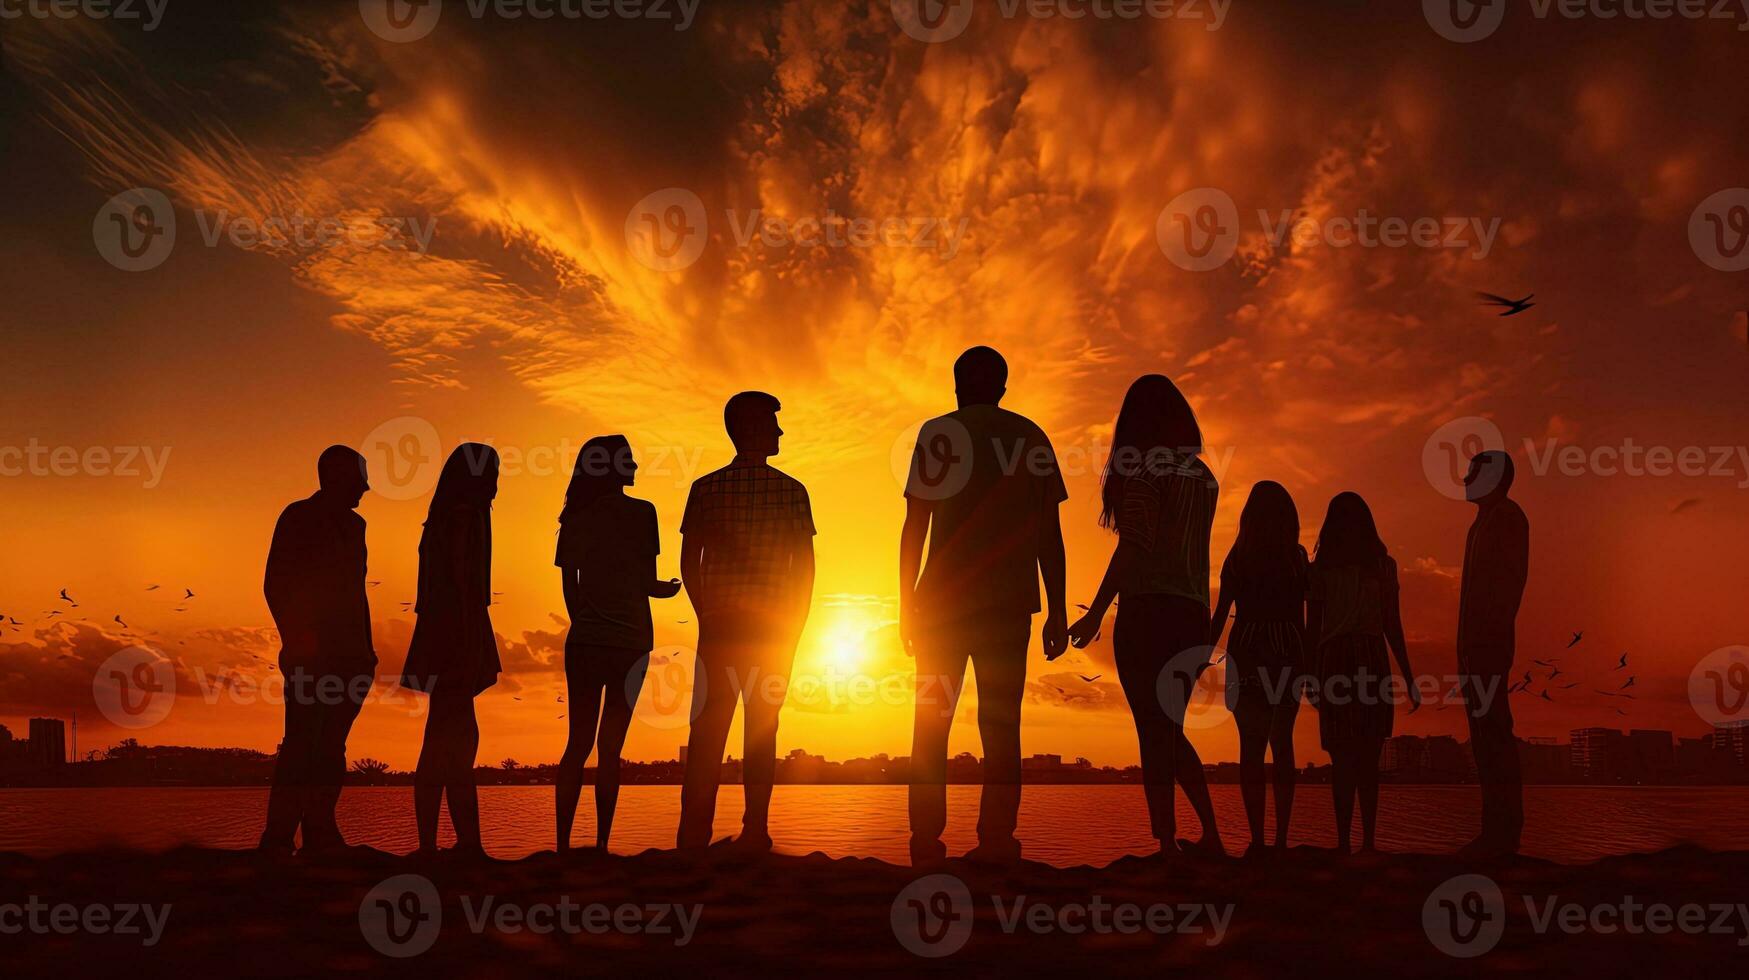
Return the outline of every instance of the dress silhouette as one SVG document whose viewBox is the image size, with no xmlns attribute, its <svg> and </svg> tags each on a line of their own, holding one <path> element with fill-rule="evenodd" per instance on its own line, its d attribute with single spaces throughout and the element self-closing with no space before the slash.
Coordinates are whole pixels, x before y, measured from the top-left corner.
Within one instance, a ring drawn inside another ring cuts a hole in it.
<svg viewBox="0 0 1749 980">
<path fill-rule="evenodd" d="M 562 588 L 570 623 L 565 645 L 569 738 L 556 778 L 556 814 L 558 850 L 568 851 L 586 763 L 593 747 L 600 748 L 595 785 L 597 848 L 607 848 L 619 791 L 621 753 L 653 646 L 653 628 L 648 599 L 674 597 L 681 587 L 678 580 L 662 582 L 655 576 L 660 534 L 654 505 L 626 495 L 625 489 L 634 483 L 637 466 L 628 441 L 618 434 L 587 440 L 578 456 L 561 515 L 555 564 L 562 569 Z"/>
<path fill-rule="evenodd" d="M 346 767 L 346 741 L 374 679 L 375 659 L 366 589 L 365 520 L 354 511 L 368 487 L 363 456 L 346 446 L 332 446 L 318 457 L 318 492 L 285 507 L 276 526 L 266 566 L 264 593 L 282 641 L 279 666 L 285 685 L 285 734 L 279 749 L 260 848 L 290 852 L 301 826 L 305 851 L 345 846 L 334 816 Z"/>
<path fill-rule="evenodd" d="M 1310 572 L 1307 633 L 1317 639 L 1310 666 L 1322 745 L 1332 758 L 1333 795 L 1339 851 L 1350 851 L 1352 815 L 1358 798 L 1363 826 L 1363 851 L 1375 850 L 1379 763 L 1383 744 L 1393 730 L 1396 701 L 1388 652 L 1395 655 L 1412 711 L 1421 705 L 1401 624 L 1397 567 L 1379 536 L 1370 509 L 1357 493 L 1343 492 L 1331 500 L 1320 534 Z"/>
<path fill-rule="evenodd" d="M 1252 840 L 1248 855 L 1264 848 L 1264 755 L 1272 751 L 1276 814 L 1275 847 L 1286 848 L 1295 790 L 1294 728 L 1300 703 L 1304 661 L 1305 600 L 1308 588 L 1308 558 L 1299 542 L 1300 526 L 1295 504 L 1285 488 L 1271 480 L 1256 483 L 1241 514 L 1238 536 L 1222 567 L 1210 644 L 1218 647 L 1230 611 L 1236 609 L 1236 617 L 1227 650 L 1227 696 L 1239 730 L 1241 790 Z"/>
<path fill-rule="evenodd" d="M 1529 522 L 1518 504 L 1507 497 L 1516 471 L 1510 456 L 1501 450 L 1481 453 L 1472 460 L 1465 481 L 1467 498 L 1478 506 L 1477 515 L 1467 534 L 1461 586 L 1457 641 L 1460 687 L 1465 699 L 1474 756 L 1483 798 L 1482 831 L 1465 849 L 1470 855 L 1487 856 L 1517 852 L 1524 823 L 1520 762 L 1509 701 L 1515 651 L 1515 621 L 1529 573 Z"/>
<path fill-rule="evenodd" d="M 501 666 L 488 608 L 491 602 L 491 503 L 497 493 L 499 454 L 484 444 L 464 443 L 449 456 L 439 476 L 421 538 L 415 627 L 401 681 L 403 686 L 430 695 L 425 735 L 414 778 L 415 811 L 420 851 L 435 852 L 440 805 L 446 797 L 456 837 L 456 850 L 465 854 L 483 854 L 474 768 L 479 739 L 474 698 L 496 682 Z"/>
<path fill-rule="evenodd" d="M 777 730 L 798 639 L 807 618 L 814 580 L 813 522 L 808 494 L 801 483 L 767 464 L 779 450 L 778 399 L 764 392 L 741 392 L 725 406 L 725 426 L 737 452 L 733 462 L 693 482 L 682 521 L 682 579 L 700 620 L 690 731 L 677 844 L 686 849 L 710 844 L 725 745 L 738 702 L 744 705 L 743 830 L 736 844 L 752 852 L 770 850 L 769 811 L 775 765 Z"/>
<path fill-rule="evenodd" d="M 1224 853 L 1200 759 L 1182 730 L 1193 690 L 1211 657 L 1209 618 L 1209 544 L 1219 484 L 1201 458 L 1202 436 L 1193 411 L 1179 389 L 1163 375 L 1145 375 L 1131 385 L 1120 409 L 1103 478 L 1101 525 L 1116 532 L 1119 540 L 1095 599 L 1070 631 L 1073 642 L 1082 648 L 1094 639 L 1113 600 L 1121 597 L 1113 637 L 1115 664 L 1136 725 L 1152 834 L 1159 841 L 1161 857 L 1177 850 L 1174 782 L 1180 782 L 1201 824 L 1201 838 L 1185 847 L 1213 854 Z"/>
<path fill-rule="evenodd" d="M 1042 634 L 1047 659 L 1066 648 L 1065 565 L 1058 506 L 1067 496 L 1050 442 L 1041 429 L 1026 418 L 997 406 L 1006 391 L 1007 365 L 998 351 L 976 346 L 963 353 L 953 368 L 959 409 L 925 424 L 918 435 L 906 488 L 907 515 L 900 542 L 901 633 L 906 650 L 916 657 L 916 695 L 909 798 L 912 863 L 931 864 L 945 857 L 947 742 L 968 663 L 975 668 L 978 688 L 978 726 L 984 754 L 977 846 L 968 857 L 995 863 L 1017 860 L 1021 846 L 1015 835 L 1020 797 L 1020 721 L 1032 616 L 1039 611 L 1039 580 L 1042 573 L 1050 606 Z"/>
</svg>

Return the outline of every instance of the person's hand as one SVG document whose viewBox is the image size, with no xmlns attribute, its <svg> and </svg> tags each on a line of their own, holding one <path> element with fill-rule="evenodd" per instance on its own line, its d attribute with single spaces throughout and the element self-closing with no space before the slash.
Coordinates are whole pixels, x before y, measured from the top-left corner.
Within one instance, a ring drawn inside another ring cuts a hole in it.
<svg viewBox="0 0 1749 980">
<path fill-rule="evenodd" d="M 1069 638 L 1066 613 L 1060 609 L 1054 609 L 1047 618 L 1042 628 L 1042 638 L 1046 661 L 1053 661 L 1059 657 L 1067 650 Z"/>
<path fill-rule="evenodd" d="M 1077 620 L 1073 626 L 1069 627 L 1068 636 L 1069 641 L 1075 648 L 1080 649 L 1087 647 L 1101 631 L 1103 614 L 1090 611 Z"/>
<path fill-rule="evenodd" d="M 916 616 L 911 602 L 901 600 L 899 614 L 899 629 L 902 649 L 907 656 L 915 657 L 914 642 L 914 624 Z"/>
<path fill-rule="evenodd" d="M 679 593 L 681 586 L 680 580 L 676 578 L 665 581 L 657 581 L 652 588 L 651 595 L 656 598 L 672 598 Z"/>
<path fill-rule="evenodd" d="M 1406 687 L 1410 705 L 1409 713 L 1412 714 L 1418 710 L 1422 705 L 1422 696 L 1420 691 L 1418 685 L 1412 677 L 1406 680 Z"/>
</svg>

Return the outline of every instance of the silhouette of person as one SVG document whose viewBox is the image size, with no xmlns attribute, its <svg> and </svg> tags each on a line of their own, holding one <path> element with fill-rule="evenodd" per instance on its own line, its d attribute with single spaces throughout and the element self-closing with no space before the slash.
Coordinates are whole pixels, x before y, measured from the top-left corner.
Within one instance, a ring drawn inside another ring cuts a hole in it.
<svg viewBox="0 0 1749 980">
<path fill-rule="evenodd" d="M 900 540 L 900 609 L 902 645 L 917 659 L 916 692 L 909 806 L 912 863 L 929 865 L 945 858 L 947 742 L 968 663 L 975 667 L 978 689 L 978 726 L 984 754 L 977 846 L 967 857 L 998 864 L 1019 859 L 1021 847 L 1015 835 L 1020 796 L 1020 721 L 1032 616 L 1040 610 L 1038 582 L 1042 572 L 1049 603 L 1042 639 L 1047 660 L 1066 649 L 1065 556 L 1057 505 L 1068 497 L 1050 441 L 1034 422 L 997 406 L 1006 391 L 1007 364 L 997 351 L 980 345 L 963 352 L 953 367 L 958 409 L 924 424 L 918 435 L 906 486 L 907 514 Z"/>
<path fill-rule="evenodd" d="M 587 758 L 597 743 L 600 751 L 595 784 L 597 848 L 607 849 L 619 790 L 620 756 L 654 644 L 649 598 L 673 598 L 681 588 L 679 580 L 659 581 L 656 576 L 659 534 L 656 510 L 650 502 L 628 496 L 624 491 L 634 483 L 637 465 L 625 436 L 607 435 L 589 439 L 579 453 L 559 519 L 560 527 L 555 564 L 562 569 L 563 594 L 570 621 L 564 649 L 570 736 L 555 779 L 558 851 L 568 851 Z"/>
<path fill-rule="evenodd" d="M 1275 848 L 1286 848 L 1295 790 L 1294 726 L 1299 710 L 1304 659 L 1305 600 L 1308 587 L 1308 557 L 1299 542 L 1300 526 L 1296 507 L 1287 490 L 1279 483 L 1263 480 L 1254 486 L 1241 514 L 1237 538 L 1223 565 L 1209 645 L 1218 647 L 1230 610 L 1238 610 L 1226 654 L 1228 697 L 1240 735 L 1240 780 L 1251 838 L 1248 857 L 1264 850 L 1264 755 L 1273 750 L 1276 817 Z"/>
<path fill-rule="evenodd" d="M 1515 652 L 1515 621 L 1527 580 L 1530 548 L 1528 519 L 1517 503 L 1507 497 L 1516 471 L 1511 457 L 1503 451 L 1486 451 L 1472 458 L 1465 481 L 1467 499 L 1477 505 L 1477 515 L 1467 534 L 1461 585 L 1457 640 L 1460 686 L 1465 700 L 1474 757 L 1483 799 L 1482 831 L 1463 851 L 1471 856 L 1492 856 L 1517 852 L 1524 822 L 1520 762 L 1509 702 L 1509 690 Z"/>
<path fill-rule="evenodd" d="M 767 463 L 779 450 L 778 398 L 752 390 L 731 397 L 724 410 L 725 427 L 737 453 L 732 463 L 693 482 L 682 519 L 682 579 L 700 620 L 692 715 L 677 842 L 682 849 L 710 844 L 725 745 L 738 702 L 744 704 L 743 830 L 735 845 L 754 854 L 770 850 L 769 811 L 775 767 L 777 730 L 797 643 L 809 611 L 815 574 L 812 510 L 805 486 Z"/>
<path fill-rule="evenodd" d="M 1211 854 L 1224 854 L 1199 755 L 1182 730 L 1192 691 L 1211 656 L 1209 613 L 1209 544 L 1219 484 L 1201 458 L 1203 437 L 1191 406 L 1170 379 L 1158 374 L 1140 377 L 1127 391 L 1114 427 L 1113 442 L 1103 476 L 1101 526 L 1116 532 L 1119 540 L 1093 603 L 1069 633 L 1079 648 L 1093 641 L 1113 600 L 1121 596 L 1113 640 L 1117 671 L 1136 726 L 1151 828 L 1165 858 L 1180 846 Z M 1193 844 L 1177 845 L 1174 781 L 1180 782 L 1201 824 L 1201 838 Z"/>
<path fill-rule="evenodd" d="M 285 684 L 285 732 L 278 754 L 260 848 L 290 853 L 301 825 L 305 852 L 346 846 L 334 817 L 346 766 L 346 741 L 372 683 L 376 664 L 366 589 L 365 520 L 354 511 L 369 488 L 363 456 L 346 446 L 326 448 L 317 461 L 319 488 L 312 496 L 286 506 L 276 525 L 266 566 L 264 593 L 282 641 L 279 665 Z"/>
<path fill-rule="evenodd" d="M 414 778 L 415 813 L 421 853 L 435 853 L 440 809 L 446 795 L 458 854 L 483 856 L 474 764 L 480 738 L 473 699 L 496 682 L 501 664 L 488 608 L 491 602 L 491 504 L 498 490 L 499 454 L 484 444 L 464 443 L 455 449 L 442 467 L 419 546 L 420 564 L 415 610 L 417 618 L 401 681 L 403 686 L 429 695 L 425 735 Z"/>
<path fill-rule="evenodd" d="M 1307 634 L 1317 639 L 1310 666 L 1314 684 L 1310 700 L 1318 711 L 1321 743 L 1332 759 L 1333 798 L 1337 825 L 1338 851 L 1350 852 L 1353 809 L 1358 797 L 1363 825 L 1363 851 L 1374 852 L 1380 754 L 1393 729 L 1395 700 L 1387 648 L 1396 657 L 1413 713 L 1421 704 L 1409 658 L 1400 615 L 1397 566 L 1379 535 L 1370 509 L 1358 493 L 1342 492 L 1331 500 L 1320 532 L 1310 573 Z"/>
</svg>

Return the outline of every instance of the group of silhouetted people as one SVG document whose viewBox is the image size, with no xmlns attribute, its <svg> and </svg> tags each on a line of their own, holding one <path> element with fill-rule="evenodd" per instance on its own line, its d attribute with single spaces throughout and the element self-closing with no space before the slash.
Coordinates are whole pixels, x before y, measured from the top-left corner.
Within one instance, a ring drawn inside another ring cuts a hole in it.
<svg viewBox="0 0 1749 980">
<path fill-rule="evenodd" d="M 1068 623 L 1060 505 L 1068 496 L 1049 438 L 1029 419 L 1001 408 L 1008 366 L 994 349 L 974 346 L 954 363 L 957 410 L 923 424 L 912 456 L 900 542 L 900 635 L 917 662 L 909 808 L 913 864 L 944 860 L 948 736 L 968 665 L 976 670 L 985 773 L 973 860 L 1001 863 L 1019 858 L 1020 722 L 1031 633 L 1044 582 L 1042 645 L 1047 661 L 1097 640 L 1113 604 L 1112 656 L 1136 726 L 1151 830 L 1166 855 L 1181 850 L 1224 854 L 1199 756 L 1183 730 L 1195 687 L 1226 634 L 1228 701 L 1240 732 L 1242 792 L 1254 853 L 1265 853 L 1265 753 L 1274 753 L 1275 848 L 1286 847 L 1295 783 L 1293 728 L 1302 701 L 1318 710 L 1321 743 L 1331 757 L 1339 849 L 1349 851 L 1354 804 L 1360 804 L 1363 850 L 1375 847 L 1380 755 L 1399 699 L 1421 704 L 1400 618 L 1398 573 L 1364 500 L 1350 491 L 1331 499 L 1311 557 L 1301 545 L 1297 507 L 1281 483 L 1259 481 L 1244 506 L 1210 617 L 1210 535 L 1219 492 L 1191 404 L 1167 377 L 1147 374 L 1130 386 L 1117 417 L 1103 477 L 1100 521 L 1118 540 L 1095 597 L 1077 623 Z M 560 514 L 556 559 L 570 623 L 564 650 L 571 732 L 555 788 L 557 848 L 568 850 L 588 757 L 596 751 L 597 846 L 606 849 L 618 796 L 620 757 L 654 644 L 649 601 L 687 590 L 700 622 L 677 846 L 710 846 L 725 742 L 738 705 L 744 709 L 744 827 L 729 847 L 766 852 L 778 721 L 814 586 L 813 518 L 806 488 L 768 463 L 780 451 L 779 400 L 762 392 L 740 392 L 724 408 L 734 461 L 693 482 L 681 524 L 681 580 L 658 577 L 659 525 L 654 505 L 627 495 L 638 465 L 624 436 L 590 438 L 579 454 Z M 266 596 L 282 637 L 281 667 L 287 678 L 286 723 L 261 847 L 290 851 L 300 825 L 306 850 L 343 845 L 333 814 L 345 768 L 345 742 L 375 672 L 365 581 L 364 521 L 354 511 L 367 487 L 362 456 L 339 445 L 321 454 L 319 492 L 286 508 L 275 531 L 266 577 Z M 483 852 L 473 771 L 479 738 L 473 699 L 496 682 L 501 666 L 491 621 L 491 513 L 500 463 L 490 446 L 461 444 L 442 467 L 421 539 L 415 628 L 400 684 L 429 696 L 425 738 L 414 779 L 420 850 L 436 850 L 439 809 L 446 796 L 460 853 Z M 1508 697 L 1515 619 L 1528 571 L 1528 521 L 1508 495 L 1514 468 L 1503 451 L 1476 456 L 1464 482 L 1479 511 L 1465 547 L 1458 630 L 1459 669 L 1484 800 L 1483 831 L 1467 850 L 1490 855 L 1516 851 L 1524 818 Z M 1174 785 L 1182 784 L 1202 829 L 1194 842 L 1177 839 Z M 312 681 L 344 697 L 294 697 Z"/>
</svg>

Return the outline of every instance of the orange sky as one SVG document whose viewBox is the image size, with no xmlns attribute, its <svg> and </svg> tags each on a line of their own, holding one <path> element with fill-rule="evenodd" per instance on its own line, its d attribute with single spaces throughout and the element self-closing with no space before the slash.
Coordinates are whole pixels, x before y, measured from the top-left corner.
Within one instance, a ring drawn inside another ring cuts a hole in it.
<svg viewBox="0 0 1749 980">
<path fill-rule="evenodd" d="M 1182 21 L 1091 23 L 976 16 L 960 38 L 928 45 L 898 31 L 885 2 L 706 4 L 694 26 L 444 19 L 426 39 L 394 44 L 369 32 L 352 3 L 292 13 L 188 3 L 152 33 L 83 21 L 9 23 L 4 39 L 3 388 L 0 447 L 147 447 L 161 475 L 22 473 L 0 477 L 6 527 L 0 610 L 23 625 L 0 634 L 0 723 L 80 710 L 83 748 L 135 734 L 145 741 L 272 748 L 277 710 L 202 698 L 198 680 L 275 654 L 259 573 L 278 509 L 313 490 L 315 454 L 337 440 L 366 450 L 381 494 L 367 496 L 373 610 L 386 674 L 398 666 L 410 631 L 422 473 L 382 447 L 439 455 L 468 438 L 494 443 L 508 464 L 496 510 L 495 616 L 509 673 L 481 700 L 482 760 L 554 761 L 563 747 L 555 523 L 572 451 L 594 433 L 626 432 L 646 466 L 637 489 L 663 517 L 663 575 L 677 574 L 678 520 L 689 480 L 728 460 L 719 407 L 734 390 L 760 387 L 784 401 L 782 468 L 809 485 L 820 532 L 818 596 L 797 674 L 845 670 L 892 691 L 908 669 L 891 627 L 901 497 L 893 462 L 917 421 L 952 408 L 951 360 L 973 342 L 997 345 L 1013 365 L 1008 406 L 1042 423 L 1065 462 L 1071 600 L 1090 599 L 1112 542 L 1096 525 L 1097 467 L 1122 390 L 1139 373 L 1172 375 L 1200 411 L 1222 487 L 1213 553 L 1224 556 L 1250 483 L 1275 478 L 1295 493 L 1309 545 L 1331 494 L 1360 490 L 1404 571 L 1406 627 L 1419 670 L 1448 674 L 1467 506 L 1438 493 L 1423 464 L 1429 437 L 1453 419 L 1487 417 L 1516 452 L 1534 546 L 1520 657 L 1545 656 L 1585 630 L 1568 664 L 1611 688 L 1616 656 L 1634 652 L 1640 696 L 1625 716 L 1603 697 L 1521 706 L 1520 734 L 1557 735 L 1586 724 L 1704 730 L 1686 695 L 1690 668 L 1709 651 L 1742 641 L 1746 484 L 1742 277 L 1704 264 L 1688 238 L 1691 213 L 1713 193 L 1742 183 L 1744 92 L 1716 86 L 1742 59 L 1734 25 L 1704 22 L 1524 22 L 1470 46 L 1445 42 L 1409 3 L 1387 13 L 1248 3 L 1213 31 Z M 1104 643 L 1059 666 L 1033 661 L 1024 748 L 1122 765 L 1136 760 L 1133 733 Z M 96 665 L 134 638 L 175 658 L 182 694 L 167 721 L 143 734 L 105 728 L 90 701 Z M 1275 214 L 1296 209 L 1320 222 L 1360 215 L 1498 220 L 1490 248 L 1363 247 L 1269 237 Z M 841 757 L 909 751 L 909 705 L 878 695 L 855 705 L 793 704 L 779 744 Z M 113 193 L 158 188 L 176 208 L 175 251 L 150 271 L 119 272 L 94 245 L 93 219 Z M 1232 261 L 1202 273 L 1169 262 L 1155 234 L 1162 209 L 1181 193 L 1210 186 L 1236 201 L 1241 235 Z M 1617 447 L 1728 448 L 1728 471 L 1688 477 L 1538 471 L 1524 446 Z M 625 229 L 645 197 L 672 187 L 697 195 L 709 230 L 692 265 L 653 269 Z M 773 243 L 745 233 L 755 215 L 792 227 L 810 218 L 943 220 L 934 247 Z M 297 215 L 395 231 L 310 243 L 205 243 L 212 229 Z M 367 707 L 351 752 L 411 765 L 421 724 L 405 702 Z M 659 645 L 689 645 L 696 622 L 684 598 L 656 604 Z M 627 756 L 671 759 L 684 733 L 638 723 Z M 1503 321 L 1474 304 L 1473 290 L 1538 295 L 1531 312 Z M 1233 757 L 1232 727 L 1218 713 L 1193 736 L 1210 759 Z M 1460 712 L 1427 710 L 1398 730 L 1457 732 Z M 45 617 L 65 586 L 90 621 L 58 626 Z M 977 751 L 967 705 L 953 748 Z"/>
</svg>

